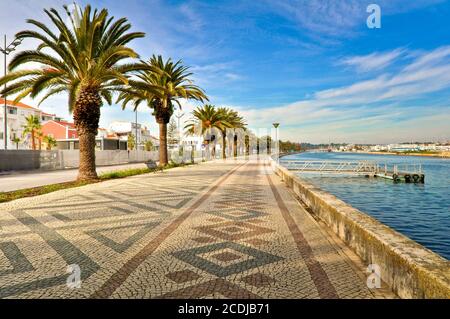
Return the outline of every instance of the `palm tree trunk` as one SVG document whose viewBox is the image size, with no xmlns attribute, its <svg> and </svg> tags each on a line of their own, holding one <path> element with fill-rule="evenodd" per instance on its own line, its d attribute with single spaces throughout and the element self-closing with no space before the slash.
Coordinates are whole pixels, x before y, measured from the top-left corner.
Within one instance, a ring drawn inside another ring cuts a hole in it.
<svg viewBox="0 0 450 319">
<path fill-rule="evenodd" d="M 225 159 L 226 159 L 226 137 L 225 133 L 222 133 L 222 158 Z"/>
<path fill-rule="evenodd" d="M 85 181 L 98 179 L 95 162 L 96 158 L 95 151 L 96 137 L 98 130 L 100 115 L 100 108 L 102 104 L 101 98 L 98 92 L 95 88 L 87 87 L 82 87 L 76 101 L 73 114 L 79 138 L 79 150 L 80 154 L 79 163 L 79 171 L 78 180 Z"/>
<path fill-rule="evenodd" d="M 32 145 L 32 150 L 36 150 L 36 144 L 34 131 L 33 129 L 31 133 Z"/>
<path fill-rule="evenodd" d="M 79 163 L 79 171 L 78 180 L 94 180 L 98 178 L 96 171 L 96 163 L 95 144 L 96 134 L 88 131 L 81 133 L 81 129 L 79 132 L 79 150 L 80 154 Z"/>
<path fill-rule="evenodd" d="M 160 137 L 159 136 L 160 141 L 159 154 L 159 166 L 164 166 L 168 164 L 167 128 L 167 126 L 170 122 L 171 117 L 173 113 L 173 109 L 171 106 L 170 101 L 165 105 L 161 99 L 154 99 L 151 106 L 154 110 L 154 113 L 156 121 L 159 125 Z"/>
<path fill-rule="evenodd" d="M 236 158 L 238 155 L 238 151 L 237 146 L 238 148 L 238 143 L 237 136 L 235 136 L 234 139 L 234 157 Z"/>
<path fill-rule="evenodd" d="M 164 166 L 168 164 L 168 160 L 167 141 L 167 123 L 161 122 L 163 123 L 159 123 L 160 144 L 159 151 L 159 164 L 160 166 Z"/>
</svg>

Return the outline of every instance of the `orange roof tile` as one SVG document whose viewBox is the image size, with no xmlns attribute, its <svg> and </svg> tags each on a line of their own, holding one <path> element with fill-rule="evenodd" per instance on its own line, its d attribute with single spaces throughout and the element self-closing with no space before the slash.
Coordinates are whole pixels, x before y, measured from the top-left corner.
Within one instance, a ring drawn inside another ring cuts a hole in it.
<svg viewBox="0 0 450 319">
<path fill-rule="evenodd" d="M 75 124 L 70 122 L 64 121 L 53 121 L 61 125 L 66 126 L 72 129 L 75 129 Z"/>
<path fill-rule="evenodd" d="M 29 109 L 33 109 L 38 111 L 42 111 L 36 108 L 20 102 L 16 103 L 13 102 L 15 101 L 7 100 L 7 104 L 10 105 L 19 107 Z M 3 98 L 0 98 L 0 105 L 4 105 L 5 101 Z"/>
</svg>

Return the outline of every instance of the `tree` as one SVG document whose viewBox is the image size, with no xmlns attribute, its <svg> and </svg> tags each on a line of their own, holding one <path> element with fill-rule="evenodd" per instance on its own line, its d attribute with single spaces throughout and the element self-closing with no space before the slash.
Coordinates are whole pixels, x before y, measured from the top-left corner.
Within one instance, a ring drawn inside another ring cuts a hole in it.
<svg viewBox="0 0 450 319">
<path fill-rule="evenodd" d="M 43 132 L 40 130 L 37 132 L 38 146 L 39 151 L 43 150 L 42 149 L 42 144 L 44 136 Z"/>
<path fill-rule="evenodd" d="M 168 129 L 168 143 L 169 145 L 173 145 L 178 143 L 178 129 L 176 123 L 174 119 L 171 119 Z"/>
<path fill-rule="evenodd" d="M 193 119 L 189 121 L 185 127 L 187 135 L 202 135 L 204 139 L 204 143 L 208 145 L 215 140 L 216 134 L 220 132 L 226 128 L 224 121 L 223 113 L 219 112 L 214 105 L 207 104 L 201 107 L 196 108 L 192 113 Z M 213 156 L 215 156 L 215 149 L 213 149 Z"/>
<path fill-rule="evenodd" d="M 15 145 L 16 143 L 16 150 L 20 149 L 19 148 L 19 144 L 21 141 L 21 139 L 17 137 L 14 137 L 12 141 Z"/>
<path fill-rule="evenodd" d="M 46 145 L 46 149 L 50 151 L 52 148 L 57 146 L 57 140 L 52 137 L 48 135 L 43 137 L 43 141 Z"/>
<path fill-rule="evenodd" d="M 122 103 L 122 107 L 125 108 L 127 104 L 132 102 L 135 110 L 144 101 L 153 111 L 156 121 L 159 125 L 160 146 L 159 149 L 159 165 L 164 166 L 168 164 L 167 140 L 167 126 L 174 112 L 176 103 L 181 109 L 180 99 L 190 99 L 197 100 L 202 102 L 208 99 L 204 91 L 199 87 L 193 84 L 192 80 L 190 79 L 193 74 L 189 72 L 189 67 L 183 66 L 182 61 L 174 62 L 169 58 L 166 62 L 161 56 L 154 56 L 146 63 L 150 69 L 138 73 L 138 80 L 130 80 L 128 89 L 123 91 L 120 95 L 118 101 Z"/>
<path fill-rule="evenodd" d="M 26 124 L 22 126 L 24 129 L 23 133 L 23 137 L 30 135 L 31 137 L 32 150 L 36 150 L 36 140 L 42 127 L 40 121 L 39 117 L 33 115 L 29 115 L 31 116 L 26 117 Z"/>
<path fill-rule="evenodd" d="M 246 124 L 243 118 L 235 111 L 231 109 L 222 107 L 217 110 L 220 115 L 222 125 L 219 128 L 222 134 L 222 158 L 225 159 L 226 157 L 227 135 L 226 129 L 245 129 Z M 237 156 L 237 139 L 235 133 L 233 136 L 233 141 L 234 155 Z"/>
<path fill-rule="evenodd" d="M 88 180 L 97 179 L 95 160 L 95 139 L 98 131 L 101 107 L 104 101 L 111 105 L 113 93 L 122 89 L 128 84 L 130 73 L 149 68 L 141 63 L 124 63 L 127 59 L 139 57 L 127 44 L 135 39 L 144 37 L 144 33 L 136 32 L 128 32 L 131 26 L 124 17 L 117 20 L 109 16 L 107 9 L 97 10 L 92 10 L 90 5 L 86 5 L 83 9 L 77 8 L 75 13 L 69 11 L 68 7 L 64 6 L 66 17 L 62 17 L 56 9 L 44 10 L 52 23 L 49 27 L 44 23 L 34 20 L 27 21 L 39 30 L 28 30 L 20 32 L 16 35 L 18 39 L 28 39 L 37 40 L 39 44 L 35 50 L 21 52 L 14 56 L 9 65 L 10 74 L 0 79 L 0 85 L 8 84 L 6 88 L 1 93 L 5 95 L 17 95 L 16 102 L 27 96 L 34 98 L 45 92 L 41 99 L 41 103 L 49 97 L 64 92 L 68 93 L 68 107 L 73 116 L 79 138 L 80 154 L 79 180 Z M 15 70 L 29 62 L 38 63 L 41 67 Z"/>
<path fill-rule="evenodd" d="M 130 150 L 134 150 L 136 146 L 136 142 L 135 144 L 136 139 L 134 134 L 130 133 L 129 135 L 128 133 L 128 149 Z"/>
<path fill-rule="evenodd" d="M 274 142 L 271 136 L 267 135 L 260 138 L 260 148 L 265 149 L 267 152 L 267 154 L 272 154 L 272 146 Z"/>
<path fill-rule="evenodd" d="M 154 146 L 152 141 L 150 140 L 148 141 L 146 141 L 145 144 L 145 150 L 148 151 L 152 151 Z"/>
</svg>

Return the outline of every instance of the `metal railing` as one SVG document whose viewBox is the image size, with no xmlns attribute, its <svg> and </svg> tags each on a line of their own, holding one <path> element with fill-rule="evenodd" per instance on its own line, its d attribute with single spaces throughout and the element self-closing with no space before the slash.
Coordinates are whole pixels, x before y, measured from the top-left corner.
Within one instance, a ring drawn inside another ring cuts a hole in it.
<svg viewBox="0 0 450 319">
<path fill-rule="evenodd" d="M 400 175 L 411 175 L 416 174 L 421 175 L 425 173 L 421 164 L 396 164 L 392 165 L 384 164 L 381 165 L 372 161 L 310 161 L 288 160 L 281 160 L 282 165 L 289 170 L 301 172 L 335 173 L 371 174 Z"/>
<path fill-rule="evenodd" d="M 303 172 L 313 172 L 336 173 L 354 173 L 358 174 L 371 173 L 375 174 L 378 168 L 378 164 L 374 162 L 368 161 L 361 161 L 357 162 L 347 161 L 344 162 L 340 161 L 307 161 L 285 160 L 281 160 L 281 164 L 288 169 L 291 170 Z"/>
</svg>

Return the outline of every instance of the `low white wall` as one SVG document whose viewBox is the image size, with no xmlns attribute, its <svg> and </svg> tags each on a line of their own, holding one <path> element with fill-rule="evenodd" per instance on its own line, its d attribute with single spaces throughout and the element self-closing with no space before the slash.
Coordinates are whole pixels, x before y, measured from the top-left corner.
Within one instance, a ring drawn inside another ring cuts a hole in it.
<svg viewBox="0 0 450 319">
<path fill-rule="evenodd" d="M 145 162 L 149 160 L 153 160 L 155 161 L 159 158 L 158 152 L 136 151 L 102 150 L 104 151 L 96 151 L 96 165 L 99 166 L 116 165 L 132 163 Z M 60 168 L 77 168 L 79 165 L 79 150 L 62 150 L 58 151 L 60 156 Z"/>
<path fill-rule="evenodd" d="M 53 170 L 75 168 L 79 167 L 79 150 L 34 151 L 28 150 L 8 150 L 6 151 L 0 151 L 0 171 L 46 170 Z M 159 152 L 155 151 L 147 152 L 149 151 L 98 150 L 96 152 L 96 165 L 101 166 L 118 165 L 132 163 L 142 163 L 151 160 L 157 162 L 159 161 Z M 170 149 L 168 153 L 169 159 L 175 162 L 190 162 L 193 158 L 195 162 L 200 162 L 207 159 L 205 152 L 197 151 L 193 152 L 186 150 L 183 155 L 179 155 L 178 151 L 172 151 Z"/>
<path fill-rule="evenodd" d="M 71 168 L 79 168 L 79 150 L 36 151 L 24 150 L 9 150 L 7 151 L 0 151 L 0 171 L 10 171 L 33 170 L 37 169 L 44 170 L 51 170 Z M 142 151 L 116 151 L 108 150 L 106 151 L 96 151 L 96 163 L 98 166 L 117 165 L 123 164 L 145 162 L 149 160 L 157 161 L 160 154 L 156 151 L 152 152 Z"/>
</svg>

